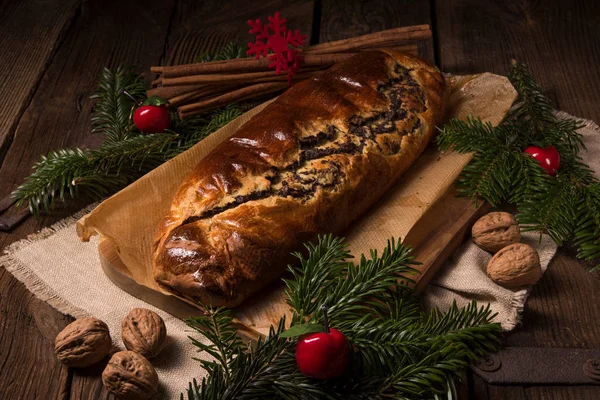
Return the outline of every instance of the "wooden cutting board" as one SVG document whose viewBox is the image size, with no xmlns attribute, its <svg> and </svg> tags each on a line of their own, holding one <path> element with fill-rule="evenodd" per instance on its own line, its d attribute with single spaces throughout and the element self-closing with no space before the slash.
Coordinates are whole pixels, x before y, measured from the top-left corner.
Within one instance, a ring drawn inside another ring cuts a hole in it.
<svg viewBox="0 0 600 400">
<path fill-rule="evenodd" d="M 417 293 L 421 293 L 444 263 L 465 239 L 475 221 L 490 210 L 490 205 L 482 201 L 477 207 L 467 198 L 457 198 L 455 189 L 451 187 L 422 217 L 406 236 L 403 242 L 413 246 L 416 260 L 423 263 L 416 268 L 420 271 L 415 278 Z M 196 315 L 201 315 L 202 311 L 191 302 L 158 292 L 135 282 L 126 266 L 119 257 L 112 244 L 108 240 L 100 239 L 99 251 L 102 268 L 111 281 L 119 287 L 132 295 L 149 303 L 181 319 Z M 265 289 L 260 295 L 233 310 L 240 334 L 254 341 L 261 335 L 267 335 L 270 325 L 277 323 L 282 315 L 289 314 L 289 309 L 285 301 L 284 289 L 281 281 Z"/>
</svg>

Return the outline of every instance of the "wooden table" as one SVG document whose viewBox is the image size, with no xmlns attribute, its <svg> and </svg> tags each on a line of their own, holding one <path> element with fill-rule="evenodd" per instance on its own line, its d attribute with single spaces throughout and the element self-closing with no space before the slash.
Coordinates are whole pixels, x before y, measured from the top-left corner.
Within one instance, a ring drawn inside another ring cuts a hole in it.
<svg viewBox="0 0 600 400">
<path fill-rule="evenodd" d="M 600 6 L 596 0 L 567 1 L 563 0 L 441 0 L 293 1 L 265 0 L 260 2 L 147 0 L 142 1 L 2 0 L 0 4 L 0 59 L 0 199 L 10 193 L 30 171 L 31 165 L 50 150 L 99 142 L 90 132 L 91 94 L 102 66 L 137 65 L 139 71 L 148 71 L 150 65 L 186 63 L 204 51 L 216 48 L 233 39 L 247 40 L 246 19 L 264 17 L 278 10 L 289 20 L 289 26 L 309 34 L 311 43 L 324 42 L 406 25 L 430 23 L 435 37 L 429 54 L 444 71 L 458 73 L 489 71 L 506 75 L 511 58 L 526 62 L 549 94 L 557 108 L 581 117 L 600 121 Z M 62 366 L 53 355 L 54 336 L 71 320 L 36 298 L 4 269 L 0 269 L 0 399 L 64 398 L 77 399 L 112 398 L 102 386 L 97 370 L 76 371 Z M 600 279 L 574 258 L 572 251 L 560 249 L 541 282 L 535 286 L 523 316 L 524 323 L 505 339 L 506 346 L 554 348 L 600 348 Z M 600 386 L 490 386 L 471 372 L 468 376 L 461 388 L 463 397 L 477 399 L 600 399 Z M 86 204 L 78 203 L 37 220 L 30 218 L 10 233 L 0 233 L 0 249 L 72 213 Z"/>
</svg>

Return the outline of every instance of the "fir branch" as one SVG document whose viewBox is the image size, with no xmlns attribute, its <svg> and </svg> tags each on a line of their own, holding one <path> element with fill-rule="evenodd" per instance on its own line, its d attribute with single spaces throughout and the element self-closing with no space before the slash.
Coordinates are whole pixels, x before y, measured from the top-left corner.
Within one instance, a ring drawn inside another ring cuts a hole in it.
<svg viewBox="0 0 600 400">
<path fill-rule="evenodd" d="M 196 359 L 201 363 L 203 368 L 211 374 L 223 374 L 227 384 L 231 376 L 231 371 L 230 366 L 235 358 L 245 349 L 233 323 L 233 318 L 229 310 L 221 309 L 212 309 L 205 306 L 206 315 L 199 317 L 190 318 L 185 321 L 188 326 L 201 333 L 210 341 L 210 344 L 205 344 L 191 337 L 192 343 L 199 348 L 199 351 L 203 351 L 211 355 L 215 361 L 208 360 Z"/>
<path fill-rule="evenodd" d="M 544 128 L 547 122 L 553 120 L 553 109 L 550 100 L 544 95 L 542 87 L 538 85 L 525 64 L 512 60 L 509 75 L 509 80 L 517 91 L 518 96 L 514 105 L 507 119 L 522 119 L 531 121 L 531 127 L 527 132 L 531 134 L 531 139 L 541 138 L 545 135 Z"/>
<path fill-rule="evenodd" d="M 351 258 L 347 245 L 343 243 L 343 238 L 337 238 L 332 235 L 319 236 L 317 244 L 309 243 L 305 244 L 309 256 L 305 259 L 301 253 L 293 254 L 300 260 L 299 268 L 289 268 L 293 278 L 285 281 L 287 287 L 286 294 L 288 304 L 296 310 L 301 317 L 311 315 L 324 303 L 322 299 L 311 298 L 310 294 L 315 293 L 319 287 L 325 291 L 329 290 L 336 277 L 340 275 L 347 264 L 347 260 Z"/>
<path fill-rule="evenodd" d="M 571 237 L 575 227 L 574 224 L 576 211 L 579 206 L 577 198 L 571 186 L 560 177 L 556 179 L 549 179 L 544 182 L 547 183 L 536 192 L 530 192 L 525 200 L 519 204 L 519 210 L 518 219 L 524 231 L 535 231 L 540 233 L 547 233 L 559 246 Z"/>
<path fill-rule="evenodd" d="M 63 202 L 69 197 L 75 198 L 82 194 L 86 194 L 98 199 L 118 190 L 157 166 L 164 161 L 161 150 L 167 143 L 175 138 L 175 134 L 156 134 L 135 136 L 116 143 L 109 142 L 94 150 L 66 149 L 50 153 L 33 166 L 33 173 L 12 194 L 19 205 L 27 203 L 32 213 L 37 216 L 41 210 L 46 211 L 54 207 L 57 199 Z"/>
<path fill-rule="evenodd" d="M 40 211 L 47 211 L 54 207 L 57 199 L 63 202 L 70 198 L 76 198 L 84 194 L 95 199 L 100 199 L 124 187 L 176 155 L 188 149 L 241 114 L 238 108 L 230 107 L 187 121 L 175 121 L 173 129 L 180 129 L 184 134 L 178 134 L 171 130 L 158 134 L 137 134 L 116 142 L 108 141 L 95 150 L 68 149 L 52 152 L 34 165 L 32 174 L 12 194 L 19 205 L 27 204 L 34 215 L 39 215 Z"/>
<path fill-rule="evenodd" d="M 114 71 L 104 68 L 101 74 L 95 94 L 90 97 L 97 100 L 94 109 L 92 117 L 92 132 L 99 132 L 104 134 L 106 142 L 117 142 L 126 138 L 131 134 L 135 134 L 136 130 L 131 120 L 131 114 L 135 105 L 134 100 L 122 93 L 126 90 L 130 95 L 139 100 L 145 98 L 146 84 L 142 76 L 133 72 L 130 68 L 119 67 Z"/>
<path fill-rule="evenodd" d="M 172 141 L 165 149 L 165 160 L 172 158 L 187 150 L 217 130 L 223 127 L 238 117 L 242 114 L 241 110 L 235 105 L 229 105 L 227 107 L 184 119 L 182 120 L 176 117 L 172 118 L 173 126 L 169 131 L 178 132 L 178 140 Z"/>
<path fill-rule="evenodd" d="M 436 137 L 436 141 L 441 151 L 446 151 L 451 149 L 460 153 L 466 153 L 478 151 L 484 148 L 495 149 L 499 147 L 504 148 L 508 148 L 503 137 L 505 132 L 499 132 L 495 130 L 491 123 L 482 121 L 478 118 L 467 116 L 466 120 L 452 119 L 440 130 L 440 134 Z"/>
<path fill-rule="evenodd" d="M 582 189 L 583 199 L 577 210 L 577 228 L 575 231 L 575 243 L 579 248 L 578 253 L 578 257 L 585 260 L 596 260 L 600 259 L 600 182 L 595 182 Z M 600 264 L 593 269 L 600 272 Z"/>
<path fill-rule="evenodd" d="M 519 212 L 517 217 L 524 230 L 546 233 L 559 245 L 572 240 L 578 248 L 578 257 L 584 259 L 597 259 L 600 255 L 600 198 L 594 195 L 598 181 L 589 167 L 583 164 L 578 154 L 581 149 L 585 148 L 578 130 L 584 125 L 576 119 L 557 119 L 551 103 L 524 64 L 513 62 L 509 78 L 519 94 L 515 103 L 504 120 L 496 128 L 473 118 L 462 121 L 453 118 L 442 130 L 436 140 L 441 150 L 452 149 L 462 153 L 473 152 L 473 158 L 458 178 L 459 194 L 475 199 L 482 198 L 495 206 L 508 202 L 517 205 Z M 561 156 L 561 166 L 555 178 L 547 175 L 537 162 L 522 152 L 530 145 L 545 147 L 553 145 Z"/>
<path fill-rule="evenodd" d="M 317 304 L 326 300 L 332 312 L 330 321 L 347 336 L 353 346 L 351 366 L 340 378 L 321 381 L 307 378 L 298 371 L 294 356 L 295 340 L 287 340 L 280 337 L 284 324 L 283 319 L 266 339 L 246 351 L 238 353 L 225 367 L 208 363 L 209 377 L 199 385 L 194 381 L 190 383 L 187 395 L 188 399 L 254 399 L 258 398 L 306 400 L 317 399 L 361 399 L 452 398 L 455 393 L 453 381 L 468 363 L 497 348 L 499 341 L 500 326 L 491 322 L 493 317 L 488 308 L 479 308 L 474 304 L 463 309 L 453 306 L 447 313 L 435 312 L 427 316 L 421 314 L 417 299 L 406 285 L 405 274 L 411 272 L 413 262 L 410 255 L 410 249 L 392 240 L 380 256 L 373 250 L 368 258 L 361 256 L 358 267 L 350 262 L 346 244 L 340 239 L 330 235 L 319 237 L 316 243 L 307 244 L 308 255 L 297 254 L 301 266 L 289 268 L 294 278 L 286 279 L 288 303 L 302 308 L 295 310 L 292 326 L 309 319 L 319 320 Z M 219 345 L 199 345 L 200 349 L 208 348 L 219 357 L 215 349 L 227 346 L 223 343 Z M 214 331 L 206 336 L 211 340 L 223 340 Z M 400 274 L 404 282 L 397 282 Z"/>
<path fill-rule="evenodd" d="M 379 257 L 376 251 L 372 251 L 369 259 L 362 256 L 358 266 L 346 261 L 351 257 L 342 241 L 344 239 L 336 239 L 329 235 L 319 237 L 316 245 L 308 244 L 309 258 L 305 258 L 300 254 L 295 254 L 300 260 L 299 268 L 290 268 L 294 280 L 286 280 L 288 303 L 303 316 L 311 315 L 315 321 L 320 321 L 321 315 L 320 305 L 327 304 L 329 311 L 329 317 L 332 322 L 342 321 L 345 316 L 367 311 L 374 312 L 386 312 L 388 302 L 396 298 L 396 290 L 402 290 L 411 281 L 408 275 L 416 271 L 410 266 L 416 264 L 410 254 L 410 249 L 392 240 Z M 310 296 L 318 286 L 321 290 L 314 296 Z M 379 298 L 377 302 L 369 301 L 373 297 Z"/>
<path fill-rule="evenodd" d="M 302 375 L 295 369 L 295 363 L 284 350 L 291 349 L 292 343 L 278 336 L 285 328 L 285 318 L 281 318 L 277 328 L 271 327 L 269 335 L 265 339 L 261 339 L 253 346 L 249 346 L 246 351 L 239 351 L 242 347 L 235 345 L 235 356 L 231 358 L 221 357 L 227 359 L 226 366 L 220 363 L 201 361 L 203 366 L 208 366 L 208 379 L 204 379 L 200 385 L 190 383 L 187 395 L 189 399 L 223 400 L 232 399 L 255 399 L 265 395 L 274 396 L 278 389 L 295 378 L 302 379 Z M 220 332 L 225 329 L 236 330 L 231 327 L 227 328 L 220 323 L 232 322 L 228 312 L 222 309 L 211 310 L 212 317 L 200 317 L 200 324 L 207 332 L 199 330 L 213 344 L 205 345 L 196 340 L 192 341 L 203 351 L 207 351 L 214 357 L 219 355 L 218 348 L 227 348 L 229 339 L 229 331 L 225 338 L 225 343 L 223 337 L 208 318 L 218 321 Z"/>
<path fill-rule="evenodd" d="M 331 286 L 333 290 L 325 292 L 315 298 L 318 303 L 328 305 L 329 320 L 333 323 L 341 322 L 348 318 L 355 318 L 356 314 L 371 313 L 386 314 L 389 310 L 388 305 L 396 300 L 398 292 L 405 294 L 409 284 L 414 282 L 408 277 L 417 272 L 412 266 L 418 264 L 411 255 L 412 249 L 392 239 L 379 257 L 376 250 L 371 250 L 369 260 L 362 254 L 359 264 L 347 263 L 345 270 L 333 280 Z M 321 310 L 317 309 L 313 314 L 313 319 L 319 320 L 321 316 Z"/>
<path fill-rule="evenodd" d="M 460 195 L 471 197 L 475 202 L 479 198 L 485 198 L 491 205 L 496 206 L 498 205 L 509 196 L 510 192 L 513 173 L 511 160 L 508 152 L 496 152 L 491 151 L 483 153 L 475 153 L 472 160 L 463 170 L 458 180 L 458 190 Z"/>
<path fill-rule="evenodd" d="M 244 58 L 248 57 L 246 54 L 248 48 L 246 44 L 231 41 L 218 50 L 214 52 L 205 52 L 201 54 L 193 61 L 197 63 L 202 62 L 207 62 L 224 60 L 240 58 Z"/>
</svg>

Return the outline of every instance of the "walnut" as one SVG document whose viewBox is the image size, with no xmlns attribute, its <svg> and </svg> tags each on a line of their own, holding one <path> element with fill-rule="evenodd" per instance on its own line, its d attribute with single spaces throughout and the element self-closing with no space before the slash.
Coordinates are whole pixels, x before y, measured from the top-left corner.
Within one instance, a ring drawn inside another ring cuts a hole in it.
<svg viewBox="0 0 600 400">
<path fill-rule="evenodd" d="M 495 282 L 501 286 L 511 289 L 516 289 L 525 286 L 532 285 L 541 277 L 542 273 L 539 256 L 536 250 L 532 247 L 528 245 L 520 243 L 516 243 L 505 247 L 495 254 L 489 262 L 487 266 L 487 275 Z"/>
<path fill-rule="evenodd" d="M 164 344 L 166 336 L 166 327 L 162 318 L 154 312 L 147 309 L 139 308 L 135 308 L 122 320 L 122 339 L 127 349 L 137 352 L 147 358 L 155 357 L 160 351 Z"/>
<path fill-rule="evenodd" d="M 102 374 L 102 380 L 104 385 L 107 389 L 121 398 L 125 399 L 140 400 L 148 399 L 155 395 L 159 382 L 157 373 L 153 367 L 147 359 L 135 352 L 131 351 L 120 351 L 113 355 L 107 365 Z"/>
<path fill-rule="evenodd" d="M 491 252 L 496 252 L 510 244 L 520 242 L 520 232 L 518 224 L 516 220 L 512 214 L 504 212 L 491 212 L 477 220 L 472 228 L 472 239 L 481 249 Z"/>
<path fill-rule="evenodd" d="M 55 353 L 58 359 L 63 363 L 72 367 L 87 367 L 103 359 L 109 352 L 111 348 L 111 340 L 108 327 L 103 321 L 93 318 L 83 318 L 75 321 L 64 328 L 57 336 L 55 340 Z"/>
</svg>

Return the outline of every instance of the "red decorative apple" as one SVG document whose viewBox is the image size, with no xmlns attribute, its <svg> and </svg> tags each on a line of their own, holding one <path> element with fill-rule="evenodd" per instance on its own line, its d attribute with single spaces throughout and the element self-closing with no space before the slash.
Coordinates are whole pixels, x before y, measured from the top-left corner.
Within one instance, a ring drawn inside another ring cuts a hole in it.
<svg viewBox="0 0 600 400">
<path fill-rule="evenodd" d="M 135 111 L 133 115 L 133 121 L 136 127 L 141 131 L 147 133 L 158 133 L 162 132 L 170 126 L 170 115 L 168 110 L 166 101 L 158 97 L 154 96 L 149 98 L 139 107 Z"/>
<path fill-rule="evenodd" d="M 296 359 L 298 367 L 303 374 L 310 377 L 318 379 L 325 379 L 337 377 L 342 374 L 348 364 L 349 356 L 349 347 L 348 342 L 343 333 L 336 329 L 329 328 L 328 324 L 326 307 L 323 307 L 324 315 L 324 325 L 325 331 L 302 336 L 298 342 L 296 349 Z"/>
<path fill-rule="evenodd" d="M 162 132 L 170 126 L 170 115 L 167 107 L 168 103 L 167 101 L 157 96 L 150 97 L 142 103 L 138 102 L 133 96 L 126 91 L 122 92 L 132 99 L 135 103 L 137 107 L 133 114 L 133 121 L 135 126 L 141 131 L 145 133 L 158 133 Z"/>
<path fill-rule="evenodd" d="M 531 155 L 534 159 L 538 161 L 539 163 L 549 175 L 554 176 L 560 167 L 560 156 L 558 152 L 554 146 L 550 145 L 549 147 L 545 148 L 540 147 L 536 146 L 530 146 L 526 148 L 524 152 Z"/>
</svg>

